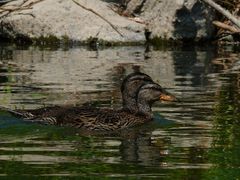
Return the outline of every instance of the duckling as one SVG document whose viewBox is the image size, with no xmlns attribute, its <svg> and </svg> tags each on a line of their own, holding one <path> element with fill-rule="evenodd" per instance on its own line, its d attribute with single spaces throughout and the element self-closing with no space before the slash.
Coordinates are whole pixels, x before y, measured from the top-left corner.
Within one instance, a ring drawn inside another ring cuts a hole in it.
<svg viewBox="0 0 240 180">
<path fill-rule="evenodd" d="M 32 110 L 16 111 L 17 113 L 15 115 L 23 117 L 26 121 L 35 122 L 53 125 L 64 126 L 70 126 L 83 129 L 90 130 L 99 130 L 110 131 L 117 130 L 142 124 L 152 120 L 153 117 L 151 108 L 153 103 L 160 100 L 169 101 L 174 101 L 175 97 L 166 91 L 158 84 L 153 82 L 151 78 L 144 74 L 140 74 L 136 75 L 132 74 L 125 78 L 122 84 L 121 90 L 123 99 L 123 108 L 119 110 L 105 109 L 86 107 L 65 107 L 57 106 Z"/>
</svg>

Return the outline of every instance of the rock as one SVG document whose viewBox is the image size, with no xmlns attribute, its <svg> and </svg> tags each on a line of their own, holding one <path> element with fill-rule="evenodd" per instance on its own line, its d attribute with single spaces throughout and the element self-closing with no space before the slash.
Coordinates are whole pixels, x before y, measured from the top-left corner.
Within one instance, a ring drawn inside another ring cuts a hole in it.
<svg viewBox="0 0 240 180">
<path fill-rule="evenodd" d="M 7 37 L 11 39 L 35 39 L 51 37 L 54 40 L 58 39 L 74 41 L 75 42 L 87 42 L 90 40 L 104 41 L 113 43 L 144 42 L 145 40 L 144 30 L 145 26 L 135 22 L 114 12 L 109 6 L 111 4 L 98 0 L 76 0 L 82 7 L 78 5 L 71 0 L 28 0 L 25 4 L 23 0 L 18 0 L 2 5 L 2 8 L 13 8 L 16 4 L 20 9 L 7 14 L 7 13 L 0 10 L 0 34 L 1 37 Z"/>
<path fill-rule="evenodd" d="M 13 0 L 0 0 L 0 6 L 9 2 Z"/>
<path fill-rule="evenodd" d="M 137 14 L 139 18 L 143 19 L 147 25 L 148 30 L 150 35 L 149 38 L 152 39 L 157 38 L 169 40 L 189 40 L 198 41 L 211 39 L 213 37 L 214 29 L 212 22 L 215 16 L 215 12 L 204 4 L 197 0 L 190 0 L 186 1 L 182 0 L 161 0 L 163 1 L 155 0 L 131 0 L 128 4 L 127 8 L 124 13 L 130 15 Z"/>
<path fill-rule="evenodd" d="M 126 16 L 130 16 L 132 18 L 121 16 L 112 10 L 109 3 L 98 0 L 75 0 L 81 5 L 77 5 L 73 0 L 29 0 L 23 4 L 24 0 L 15 0 L 0 7 L 4 8 L 16 8 L 15 4 L 20 8 L 9 13 L 0 9 L 0 37 L 4 38 L 29 40 L 56 41 L 63 40 L 61 41 L 82 42 L 80 43 L 92 42 L 95 44 L 99 42 L 122 43 L 141 43 L 146 41 L 146 37 L 153 40 L 157 38 L 167 40 L 183 40 L 198 41 L 211 39 L 214 34 L 214 27 L 211 23 L 215 16 L 213 11 L 198 0 L 190 0 L 186 1 L 182 0 L 122 0 L 127 6 L 126 10 L 122 13 Z M 132 16 L 138 16 L 133 19 Z"/>
</svg>

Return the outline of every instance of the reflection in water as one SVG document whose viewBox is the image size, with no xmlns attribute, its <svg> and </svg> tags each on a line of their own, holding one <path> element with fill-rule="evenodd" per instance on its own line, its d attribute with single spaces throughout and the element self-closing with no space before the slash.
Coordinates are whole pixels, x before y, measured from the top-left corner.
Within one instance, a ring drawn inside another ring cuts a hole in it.
<svg viewBox="0 0 240 180">
<path fill-rule="evenodd" d="M 115 47 L 106 49 L 90 50 L 83 47 L 77 47 L 66 50 L 62 49 L 53 50 L 34 47 L 21 48 L 10 45 L 0 46 L 0 98 L 1 106 L 13 108 L 25 108 L 29 109 L 56 104 L 71 104 L 75 105 L 88 104 L 95 106 L 111 107 L 115 108 L 121 106 L 119 87 L 123 78 L 131 72 L 138 70 L 148 74 L 171 93 L 176 95 L 182 101 L 173 103 L 164 104 L 158 103 L 153 108 L 155 115 L 154 121 L 141 127 L 115 133 L 91 135 L 72 129 L 38 125 L 25 123 L 12 117 L 4 112 L 0 112 L 0 161 L 1 165 L 0 174 L 18 175 L 22 174 L 76 176 L 89 176 L 120 177 L 127 176 L 131 177 L 166 178 L 184 178 L 193 179 L 217 177 L 223 177 L 223 173 L 227 173 L 225 177 L 239 177 L 239 129 L 240 86 L 239 79 L 240 66 L 238 49 L 220 48 L 211 47 L 203 48 L 194 47 L 190 48 L 169 48 L 160 50 L 150 47 L 146 51 L 145 47 Z M 221 171 L 225 168 L 231 168 L 229 172 Z"/>
<path fill-rule="evenodd" d="M 215 135 L 213 139 L 212 148 L 209 154 L 210 161 L 215 162 L 215 163 L 211 171 L 212 176 L 220 176 L 225 178 L 230 177 L 236 179 L 240 177 L 240 172 L 234 169 L 239 169 L 240 163 L 240 157 L 239 153 L 240 149 L 240 135 L 239 131 L 240 125 L 240 87 L 239 85 L 240 73 L 232 73 L 234 74 L 228 73 L 230 74 L 223 74 L 223 79 L 224 84 L 223 85 L 218 92 L 218 101 L 214 108 L 214 114 L 213 118 L 214 126 L 214 130 L 213 132 Z M 230 169 L 227 171 L 225 170 L 223 171 L 219 169 Z"/>
</svg>

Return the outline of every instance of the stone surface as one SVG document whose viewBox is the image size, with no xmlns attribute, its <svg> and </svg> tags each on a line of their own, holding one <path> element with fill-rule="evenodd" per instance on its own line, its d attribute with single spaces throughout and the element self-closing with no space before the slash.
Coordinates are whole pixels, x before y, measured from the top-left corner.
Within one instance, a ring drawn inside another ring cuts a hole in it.
<svg viewBox="0 0 240 180">
<path fill-rule="evenodd" d="M 32 5 L 31 9 L 20 10 L 12 12 L 0 19 L 0 35 L 9 37 L 15 39 L 19 37 L 35 38 L 53 36 L 60 38 L 66 37 L 70 40 L 80 42 L 87 41 L 91 38 L 98 38 L 98 39 L 110 42 L 145 42 L 144 25 L 135 22 L 119 15 L 110 8 L 108 3 L 98 0 L 75 0 L 88 9 L 81 8 L 71 0 L 44 0 Z M 1 7 L 4 8 L 8 8 L 18 4 L 18 7 L 24 0 L 16 0 Z M 25 4 L 29 4 L 38 0 L 28 0 Z M 4 16 L 4 12 L 0 12 L 0 16 Z M 91 8 L 94 12 L 86 10 Z M 102 18 L 94 13 L 100 14 L 103 18 Z M 113 28 L 110 24 L 114 26 Z"/>
<path fill-rule="evenodd" d="M 210 39 L 213 37 L 214 29 L 212 22 L 216 14 L 209 8 L 199 1 L 197 0 L 189 0 L 187 1 L 181 0 L 132 0 L 128 4 L 128 6 L 124 13 L 129 14 L 137 14 L 147 24 L 147 28 L 150 33 L 150 39 L 157 37 L 162 39 L 185 40 L 194 40 L 194 41 Z"/>
<path fill-rule="evenodd" d="M 110 3 L 104 2 L 100 0 L 75 0 L 86 8 L 84 8 L 76 4 L 71 0 L 28 0 L 22 7 L 33 2 L 39 2 L 26 9 L 14 11 L 8 14 L 4 14 L 3 10 L 0 10 L 0 36 L 16 39 L 24 37 L 29 38 L 36 38 L 53 36 L 62 39 L 80 42 L 89 42 L 90 39 L 96 40 L 96 39 L 114 43 L 142 42 L 146 41 L 145 32 L 146 28 L 150 39 L 158 38 L 168 40 L 189 40 L 197 41 L 211 39 L 214 34 L 214 28 L 212 24 L 215 15 L 212 10 L 197 0 L 190 0 L 186 1 L 182 0 L 131 0 L 124 1 L 127 5 L 126 10 L 122 14 L 126 16 L 121 16 L 115 12 L 110 7 Z M 19 5 L 25 0 L 18 0 L 5 4 L 2 8 L 15 7 L 12 5 Z M 131 19 L 127 16 L 138 16 L 134 19 Z"/>
</svg>

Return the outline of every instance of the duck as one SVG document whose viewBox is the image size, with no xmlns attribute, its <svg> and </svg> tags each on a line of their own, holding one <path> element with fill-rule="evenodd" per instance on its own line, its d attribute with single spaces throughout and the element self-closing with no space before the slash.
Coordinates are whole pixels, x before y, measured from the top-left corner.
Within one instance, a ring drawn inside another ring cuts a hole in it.
<svg viewBox="0 0 240 180">
<path fill-rule="evenodd" d="M 145 84 L 149 83 L 153 83 L 153 82 L 152 78 L 148 75 L 144 73 L 138 71 L 133 73 L 132 73 L 127 76 L 123 79 L 121 87 L 122 101 L 122 105 L 123 109 L 132 113 L 136 113 L 138 112 L 137 97 L 137 92 L 140 87 Z"/>
<path fill-rule="evenodd" d="M 26 121 L 39 123 L 48 125 L 67 126 L 93 131 L 113 131 L 136 126 L 141 125 L 152 120 L 153 119 L 152 108 L 153 103 L 157 101 L 175 101 L 176 97 L 171 94 L 161 87 L 160 85 L 153 81 L 151 77 L 146 74 L 140 72 L 136 72 L 127 76 L 123 79 L 121 87 L 122 99 L 122 108 L 117 110 L 104 108 L 87 107 L 85 106 L 75 107 L 53 106 L 30 110 L 10 110 L 9 112 L 15 116 L 21 117 Z"/>
</svg>

